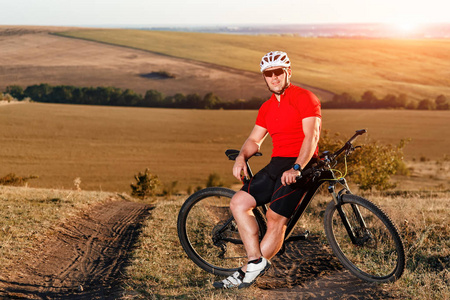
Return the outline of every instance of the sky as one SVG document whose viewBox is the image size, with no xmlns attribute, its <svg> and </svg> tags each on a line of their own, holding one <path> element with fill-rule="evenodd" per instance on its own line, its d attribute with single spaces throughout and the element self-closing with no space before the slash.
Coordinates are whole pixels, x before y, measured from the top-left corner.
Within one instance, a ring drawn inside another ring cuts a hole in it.
<svg viewBox="0 0 450 300">
<path fill-rule="evenodd" d="M 0 0 L 0 25 L 37 25 L 72 26 L 152 26 L 239 25 L 248 25 L 346 23 L 392 23 L 412 26 L 419 23 L 450 22 L 450 1 L 445 0 L 294 0 Z"/>
</svg>

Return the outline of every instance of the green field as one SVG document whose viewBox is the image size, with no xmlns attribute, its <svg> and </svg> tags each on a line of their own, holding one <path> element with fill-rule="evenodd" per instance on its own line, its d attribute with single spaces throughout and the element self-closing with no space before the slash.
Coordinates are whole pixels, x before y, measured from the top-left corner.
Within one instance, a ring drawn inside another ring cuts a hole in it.
<svg viewBox="0 0 450 300">
<path fill-rule="evenodd" d="M 404 93 L 414 100 L 420 100 L 427 98 L 434 100 L 440 94 L 450 96 L 450 40 L 436 40 L 328 39 L 304 38 L 288 35 L 260 35 L 256 36 L 152 31 L 113 29 L 67 31 L 61 35 L 150 51 L 174 57 L 178 57 L 256 72 L 262 55 L 271 50 L 286 50 L 290 56 L 294 70 L 293 81 L 338 93 L 348 92 L 356 97 L 360 97 L 366 90 L 372 90 L 380 99 L 389 93 L 396 95 Z"/>
<path fill-rule="evenodd" d="M 0 158 L 0 177 L 12 172 L 19 176 L 36 175 L 40 177 L 29 182 L 30 186 L 73 189 L 75 178 L 81 178 L 81 189 L 127 192 L 131 192 L 129 184 L 134 182 L 134 175 L 148 168 L 166 184 L 178 181 L 177 188 L 184 191 L 189 187 L 203 186 L 211 173 L 218 173 L 227 185 L 237 183 L 231 174 L 232 162 L 225 157 L 224 151 L 229 148 L 240 148 L 253 126 L 257 111 L 190 110 L 87 106 L 29 103 L 0 106 Z M 449 156 L 450 140 L 445 136 L 450 129 L 449 121 L 450 111 L 359 110 L 323 110 L 323 129 L 340 133 L 342 138 L 350 137 L 356 129 L 368 128 L 367 137 L 359 139 L 360 143 L 377 140 L 383 143 L 397 144 L 401 139 L 412 138 L 404 150 L 408 161 L 424 159 L 440 162 L 445 155 Z M 252 159 L 252 165 L 256 171 L 268 161 L 271 151 L 271 142 L 268 138 L 262 146 L 263 157 Z"/>
</svg>

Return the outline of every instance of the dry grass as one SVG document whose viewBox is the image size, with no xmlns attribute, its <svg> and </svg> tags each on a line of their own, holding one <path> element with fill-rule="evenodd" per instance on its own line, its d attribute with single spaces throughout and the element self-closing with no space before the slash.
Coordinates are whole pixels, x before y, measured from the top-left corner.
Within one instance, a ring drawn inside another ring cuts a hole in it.
<svg viewBox="0 0 450 300">
<path fill-rule="evenodd" d="M 408 258 L 406 271 L 401 279 L 395 283 L 382 285 L 382 289 L 397 299 L 446 299 L 450 292 L 449 287 L 450 273 L 448 272 L 450 248 L 450 225 L 446 221 L 450 212 L 448 205 L 448 192 L 418 192 L 414 193 L 398 191 L 395 195 L 382 195 L 378 193 L 366 193 L 364 196 L 376 203 L 385 210 L 398 226 L 403 237 Z M 172 298 L 195 299 L 238 299 L 252 297 L 255 291 L 217 291 L 210 285 L 215 277 L 203 271 L 187 258 L 178 241 L 176 230 L 176 220 L 183 198 L 161 199 L 150 218 L 144 225 L 138 248 L 133 255 L 132 264 L 127 271 L 128 279 L 125 284 L 128 296 L 134 299 L 159 299 Z M 321 193 L 298 224 L 309 229 L 316 235 L 323 235 L 323 211 L 330 200 L 328 195 Z"/>
<path fill-rule="evenodd" d="M 396 223 L 403 237 L 408 258 L 407 268 L 402 278 L 395 283 L 381 286 L 386 291 L 399 299 L 446 299 L 449 293 L 449 279 L 450 226 L 447 219 L 450 212 L 448 205 L 449 191 L 416 191 L 396 190 L 388 193 L 365 193 L 364 196 L 381 206 Z M 125 293 L 124 299 L 162 299 L 171 298 L 194 299 L 257 299 L 257 289 L 234 291 L 218 291 L 212 288 L 211 282 L 215 277 L 203 271 L 187 258 L 179 243 L 176 230 L 176 220 L 179 209 L 186 197 L 177 196 L 169 198 L 159 198 L 149 220 L 144 223 L 137 247 L 132 255 L 131 264 L 126 271 L 127 279 L 124 283 Z M 13 263 L 22 258 L 24 253 L 36 248 L 44 237 L 52 232 L 52 228 L 61 222 L 97 203 L 108 200 L 113 194 L 102 192 L 88 192 L 73 190 L 51 190 L 30 188 L 0 187 L 0 271 L 9 269 Z M 316 235 L 323 235 L 323 211 L 330 200 L 327 194 L 322 192 L 310 207 L 309 212 L 300 222 L 301 226 L 309 229 Z"/>
<path fill-rule="evenodd" d="M 403 291 L 411 299 L 447 299 L 450 294 L 450 225 L 447 218 L 450 214 L 449 199 L 449 191 L 434 192 L 428 191 L 416 192 L 398 191 L 386 196 L 373 194 L 366 196 L 382 207 L 398 226 L 404 241 L 407 258 L 407 267 L 402 279 L 390 286 L 393 291 Z"/>
<path fill-rule="evenodd" d="M 229 148 L 239 149 L 253 126 L 257 111 L 217 111 L 128 108 L 27 103 L 19 105 L 5 105 L 0 107 L 0 139 L 2 143 L 0 154 L 3 159 L 0 168 L 0 177 L 12 172 L 19 176 L 38 175 L 39 179 L 29 180 L 31 187 L 61 188 L 72 189 L 76 178 L 80 178 L 80 188 L 84 190 L 95 190 L 131 192 L 130 184 L 134 181 L 134 175 L 148 168 L 152 174 L 158 175 L 162 182 L 167 185 L 177 182 L 175 189 L 181 192 L 204 185 L 210 174 L 217 173 L 226 185 L 237 183 L 231 174 L 232 162 L 225 157 L 224 151 Z M 408 159 L 416 158 L 416 165 L 421 156 L 440 161 L 450 148 L 450 140 L 442 138 L 442 132 L 450 131 L 448 120 L 450 112 L 363 110 L 325 110 L 323 114 L 323 128 L 341 133 L 342 138 L 349 137 L 357 129 L 368 128 L 368 135 L 357 141 L 362 144 L 369 140 L 378 140 L 382 142 L 396 144 L 403 138 L 413 138 L 404 151 Z M 448 186 L 448 172 L 439 171 L 443 178 L 412 177 L 407 180 L 426 181 L 431 189 L 440 185 Z M 268 138 L 262 147 L 263 157 L 251 159 L 255 171 L 268 162 L 271 150 L 271 142 Z M 418 164 L 414 170 L 422 171 Z"/>
<path fill-rule="evenodd" d="M 29 251 L 39 245 L 40 241 L 50 232 L 53 227 L 80 212 L 87 209 L 92 205 L 106 201 L 113 195 L 111 193 L 91 191 L 93 192 L 69 190 L 53 190 L 22 187 L 10 187 L 0 186 L 0 273 L 10 269 L 10 266 L 20 260 L 25 250 Z"/>
<path fill-rule="evenodd" d="M 128 279 L 125 283 L 125 294 L 129 294 L 131 299 L 167 299 L 171 298 L 188 299 L 252 299 L 251 293 L 247 291 L 218 291 L 211 285 L 215 277 L 205 272 L 188 259 L 178 240 L 176 224 L 178 212 L 185 198 L 178 197 L 171 199 L 161 199 L 152 213 L 151 217 L 145 222 L 137 249 L 133 254 L 130 267 L 126 270 Z"/>
<path fill-rule="evenodd" d="M 176 57 L 186 58 L 254 72 L 258 72 L 257 66 L 262 55 L 270 50 L 279 49 L 289 53 L 294 69 L 293 80 L 337 93 L 348 92 L 359 98 L 365 90 L 373 90 L 380 98 L 389 93 L 397 94 L 404 93 L 417 100 L 428 98 L 433 99 L 440 94 L 450 95 L 450 50 L 450 41 L 444 40 L 365 40 L 304 38 L 289 36 L 273 36 L 261 35 L 257 36 L 151 31 L 110 29 L 101 29 L 97 30 L 82 30 L 63 33 L 64 36 L 74 37 L 150 51 Z"/>
</svg>

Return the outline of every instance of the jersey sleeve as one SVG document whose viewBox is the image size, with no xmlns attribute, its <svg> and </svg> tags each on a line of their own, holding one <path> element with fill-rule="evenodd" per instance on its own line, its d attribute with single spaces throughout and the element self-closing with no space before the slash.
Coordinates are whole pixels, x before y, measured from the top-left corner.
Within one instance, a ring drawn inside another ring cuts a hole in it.
<svg viewBox="0 0 450 300">
<path fill-rule="evenodd" d="M 315 94 L 307 90 L 305 90 L 300 94 L 301 101 L 296 101 L 302 119 L 310 117 L 317 117 L 321 118 L 321 106 L 320 101 Z"/>
<path fill-rule="evenodd" d="M 267 129 L 266 117 L 267 107 L 268 106 L 267 103 L 269 101 L 266 101 L 260 108 L 258 112 L 258 113 L 255 124 L 262 127 Z"/>
</svg>

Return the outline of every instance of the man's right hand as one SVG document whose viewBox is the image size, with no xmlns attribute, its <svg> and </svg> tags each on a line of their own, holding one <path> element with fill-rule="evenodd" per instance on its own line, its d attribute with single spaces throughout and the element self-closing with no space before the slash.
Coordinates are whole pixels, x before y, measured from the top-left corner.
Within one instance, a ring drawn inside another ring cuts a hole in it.
<svg viewBox="0 0 450 300">
<path fill-rule="evenodd" d="M 235 161 L 235 163 L 233 167 L 233 173 L 234 177 L 238 179 L 240 181 L 242 181 L 242 176 L 241 178 L 242 171 L 244 174 L 245 178 L 248 178 L 248 172 L 245 159 L 241 156 L 238 156 Z"/>
</svg>

